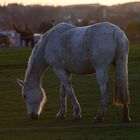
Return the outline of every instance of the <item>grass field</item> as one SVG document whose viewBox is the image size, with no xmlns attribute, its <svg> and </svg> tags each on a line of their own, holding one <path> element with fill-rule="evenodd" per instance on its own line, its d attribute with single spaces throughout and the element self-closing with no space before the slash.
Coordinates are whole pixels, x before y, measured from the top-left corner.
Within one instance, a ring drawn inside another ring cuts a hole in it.
<svg viewBox="0 0 140 140">
<path fill-rule="evenodd" d="M 52 72 L 51 70 L 47 71 L 44 75 L 43 82 L 43 86 L 46 92 L 47 96 L 47 104 L 39 120 L 32 121 L 28 119 L 26 112 L 26 108 L 25 103 L 21 96 L 21 89 L 16 82 L 16 78 L 23 79 L 26 68 L 26 66 L 31 50 L 27 48 L 17 49 L 11 48 L 13 49 L 0 49 L 0 140 L 119 140 L 129 140 L 140 139 L 140 86 L 140 45 L 130 46 L 129 63 L 129 87 L 131 99 L 130 110 L 130 115 L 132 120 L 130 124 L 125 124 L 121 123 L 122 115 L 122 108 L 113 106 L 112 101 L 113 94 L 114 90 L 114 81 L 113 68 L 110 68 L 109 75 L 110 94 L 109 101 L 106 107 L 106 116 L 105 121 L 101 124 L 94 124 L 93 118 L 97 111 L 100 97 L 99 90 L 96 80 L 95 75 L 88 75 L 84 76 L 74 75 L 72 81 L 73 87 L 81 105 L 82 111 L 82 119 L 78 121 L 72 120 L 72 109 L 69 99 L 68 102 L 68 112 L 65 120 L 56 120 L 55 116 L 59 108 L 59 86 L 60 82 Z"/>
</svg>

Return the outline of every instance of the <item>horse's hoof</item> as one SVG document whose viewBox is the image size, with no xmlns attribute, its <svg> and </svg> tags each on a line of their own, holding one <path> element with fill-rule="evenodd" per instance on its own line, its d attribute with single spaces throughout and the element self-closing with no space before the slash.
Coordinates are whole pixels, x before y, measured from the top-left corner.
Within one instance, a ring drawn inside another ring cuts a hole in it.
<svg viewBox="0 0 140 140">
<path fill-rule="evenodd" d="M 94 119 L 95 123 L 100 123 L 104 121 L 104 117 L 100 116 L 96 116 Z"/>
<path fill-rule="evenodd" d="M 63 120 L 65 119 L 65 114 L 61 114 L 59 112 L 56 116 L 56 119 Z"/>
<path fill-rule="evenodd" d="M 82 117 L 81 114 L 76 114 L 78 115 L 73 115 L 73 120 L 81 120 Z"/>
<path fill-rule="evenodd" d="M 127 118 L 123 118 L 123 123 L 129 123 L 131 120 L 131 118 L 129 117 Z"/>
</svg>

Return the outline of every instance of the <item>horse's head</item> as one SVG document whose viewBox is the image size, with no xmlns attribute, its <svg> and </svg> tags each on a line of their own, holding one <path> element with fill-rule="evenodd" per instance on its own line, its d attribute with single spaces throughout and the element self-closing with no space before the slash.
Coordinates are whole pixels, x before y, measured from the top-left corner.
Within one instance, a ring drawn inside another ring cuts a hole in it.
<svg viewBox="0 0 140 140">
<path fill-rule="evenodd" d="M 19 84 L 22 88 L 22 94 L 26 102 L 27 106 L 28 115 L 29 115 L 31 119 L 38 119 L 38 117 L 42 111 L 44 105 L 46 100 L 46 98 L 45 94 L 43 90 L 40 86 L 32 86 L 25 82 L 21 80 L 17 80 Z"/>
</svg>

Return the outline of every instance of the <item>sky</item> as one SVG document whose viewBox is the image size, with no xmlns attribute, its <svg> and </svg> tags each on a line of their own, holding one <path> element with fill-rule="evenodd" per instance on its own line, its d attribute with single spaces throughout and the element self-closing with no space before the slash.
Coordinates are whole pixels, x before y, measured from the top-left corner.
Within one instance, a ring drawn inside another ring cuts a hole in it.
<svg viewBox="0 0 140 140">
<path fill-rule="evenodd" d="M 1 5 L 11 3 L 16 3 L 26 5 L 33 4 L 48 5 L 52 5 L 56 6 L 60 5 L 65 6 L 63 5 L 83 4 L 90 4 L 97 3 L 105 5 L 109 5 L 118 4 L 129 2 L 140 1 L 140 0 L 0 0 L 0 3 Z"/>
</svg>

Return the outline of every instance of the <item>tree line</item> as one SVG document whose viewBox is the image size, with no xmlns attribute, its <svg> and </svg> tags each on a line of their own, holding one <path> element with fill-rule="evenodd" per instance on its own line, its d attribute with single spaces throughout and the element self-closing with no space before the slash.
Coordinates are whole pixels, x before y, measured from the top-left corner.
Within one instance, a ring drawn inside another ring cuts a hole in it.
<svg viewBox="0 0 140 140">
<path fill-rule="evenodd" d="M 140 43 L 140 2 L 135 2 L 133 3 L 128 3 L 119 5 L 111 6 L 105 6 L 97 4 L 89 5 L 75 5 L 62 7 L 60 6 L 56 7 L 50 6 L 32 5 L 26 6 L 19 4 L 10 4 L 6 6 L 0 6 L 0 30 L 11 29 L 11 25 L 12 23 L 16 23 L 19 27 L 23 29 L 28 26 L 33 32 L 38 32 L 43 33 L 50 29 L 53 25 L 52 21 L 55 21 L 55 25 L 56 24 L 60 22 L 68 22 L 73 24 L 77 26 L 83 26 L 103 21 L 109 21 L 119 26 L 123 29 L 124 29 L 130 41 L 130 43 Z"/>
</svg>

